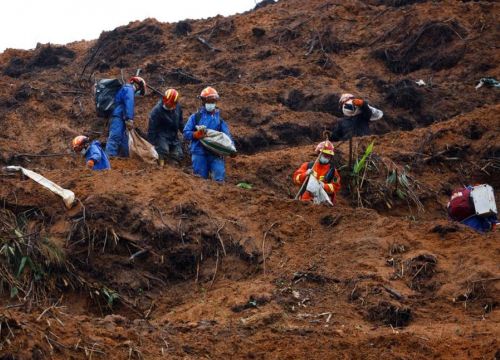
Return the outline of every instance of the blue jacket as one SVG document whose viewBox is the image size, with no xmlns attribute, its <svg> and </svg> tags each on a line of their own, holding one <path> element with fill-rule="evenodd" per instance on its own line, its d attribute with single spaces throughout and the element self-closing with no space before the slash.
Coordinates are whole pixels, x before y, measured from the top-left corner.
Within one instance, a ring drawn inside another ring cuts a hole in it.
<svg viewBox="0 0 500 360">
<path fill-rule="evenodd" d="M 160 100 L 152 110 L 149 116 L 148 135 L 148 139 L 152 144 L 156 144 L 156 139 L 160 133 L 164 135 L 168 141 L 174 141 L 178 139 L 178 132 L 182 130 L 184 125 L 183 122 L 183 116 L 181 104 L 177 104 L 176 108 L 172 110 L 166 110 L 163 106 L 163 102 Z"/>
<path fill-rule="evenodd" d="M 125 121 L 129 119 L 132 120 L 134 119 L 134 100 L 135 92 L 134 88 L 132 84 L 124 84 L 121 88 L 115 95 L 114 103 L 115 107 L 112 114 L 113 117 L 117 117 Z"/>
<path fill-rule="evenodd" d="M 224 133 L 232 139 L 228 126 L 224 120 L 220 117 L 220 113 L 218 109 L 212 114 L 207 112 L 203 106 L 199 111 L 201 115 L 200 121 L 197 124 L 195 121 L 195 115 L 197 114 L 192 114 L 189 118 L 184 128 L 183 132 L 183 136 L 185 140 L 191 141 L 190 150 L 192 154 L 203 155 L 211 154 L 208 150 L 202 145 L 200 141 L 193 138 L 193 134 L 196 130 L 196 125 L 205 125 L 209 129 L 219 131 Z"/>
<path fill-rule="evenodd" d="M 85 154 L 86 163 L 90 160 L 94 160 L 94 165 L 93 170 L 106 170 L 111 168 L 109 160 L 102 148 L 99 141 L 93 140 L 89 146 Z"/>
</svg>

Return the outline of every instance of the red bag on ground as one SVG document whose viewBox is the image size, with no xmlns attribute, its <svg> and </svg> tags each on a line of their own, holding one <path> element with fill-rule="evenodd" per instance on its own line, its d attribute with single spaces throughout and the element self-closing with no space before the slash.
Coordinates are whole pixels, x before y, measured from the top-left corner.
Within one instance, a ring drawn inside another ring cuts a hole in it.
<svg viewBox="0 0 500 360">
<path fill-rule="evenodd" d="M 466 188 L 461 188 L 453 191 L 452 194 L 451 199 L 447 206 L 449 215 L 451 219 L 457 221 L 461 221 L 475 214 L 474 206 L 472 199 L 470 195 L 472 189 Z"/>
</svg>

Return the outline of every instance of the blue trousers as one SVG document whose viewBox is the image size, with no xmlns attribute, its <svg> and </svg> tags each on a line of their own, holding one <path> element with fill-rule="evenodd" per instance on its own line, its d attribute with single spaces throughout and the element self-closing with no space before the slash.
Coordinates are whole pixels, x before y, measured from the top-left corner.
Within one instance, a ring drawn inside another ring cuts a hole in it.
<svg viewBox="0 0 500 360">
<path fill-rule="evenodd" d="M 125 122 L 120 118 L 114 116 L 111 120 L 109 130 L 109 136 L 107 142 L 105 151 L 108 156 L 113 157 L 121 156 L 124 157 L 129 157 L 128 136 L 126 132 Z"/>
<path fill-rule="evenodd" d="M 193 171 L 195 175 L 198 175 L 208 180 L 210 173 L 214 180 L 220 182 L 224 181 L 225 177 L 225 162 L 223 158 L 219 156 L 211 154 L 202 155 L 196 154 L 192 154 L 192 161 Z"/>
</svg>

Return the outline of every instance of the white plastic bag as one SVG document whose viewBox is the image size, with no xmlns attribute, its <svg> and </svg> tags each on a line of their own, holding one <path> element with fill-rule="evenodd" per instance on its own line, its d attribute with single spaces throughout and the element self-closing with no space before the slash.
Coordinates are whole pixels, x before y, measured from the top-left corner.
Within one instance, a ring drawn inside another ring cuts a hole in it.
<svg viewBox="0 0 500 360">
<path fill-rule="evenodd" d="M 333 204 L 331 200 L 329 195 L 328 195 L 319 181 L 315 177 L 311 175 L 309 178 L 307 185 L 306 190 L 307 191 L 311 193 L 313 197 L 313 203 L 316 204 L 327 203 L 332 206 L 333 206 Z"/>
<path fill-rule="evenodd" d="M 75 194 L 71 191 L 63 188 L 35 172 L 24 168 L 19 166 L 8 166 L 3 169 L 10 171 L 20 171 L 26 176 L 30 178 L 36 182 L 62 198 L 65 205 L 69 210 L 72 207 L 75 201 Z"/>
<path fill-rule="evenodd" d="M 375 121 L 380 120 L 383 116 L 383 112 L 380 110 L 376 108 L 371 106 L 372 105 L 368 105 L 368 106 L 372 112 L 372 114 L 370 118 L 370 121 Z"/>
<path fill-rule="evenodd" d="M 235 147 L 231 139 L 225 133 L 210 129 L 206 129 L 206 135 L 200 141 L 204 147 L 213 152 L 219 155 L 224 156 L 231 155 L 237 152 Z M 198 125 L 197 128 L 198 131 Z"/>
<path fill-rule="evenodd" d="M 127 130 L 128 136 L 128 140 L 129 150 L 131 154 L 140 159 L 148 163 L 155 164 L 158 159 L 158 154 L 154 146 L 147 141 L 143 138 L 133 129 L 131 130 Z"/>
</svg>

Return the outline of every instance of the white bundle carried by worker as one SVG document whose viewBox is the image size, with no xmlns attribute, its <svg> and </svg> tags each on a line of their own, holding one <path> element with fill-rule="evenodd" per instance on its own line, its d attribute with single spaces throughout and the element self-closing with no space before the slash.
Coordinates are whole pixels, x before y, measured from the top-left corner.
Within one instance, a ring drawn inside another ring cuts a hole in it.
<svg viewBox="0 0 500 360">
<path fill-rule="evenodd" d="M 205 130 L 205 136 L 199 140 L 204 147 L 216 154 L 223 156 L 232 155 L 237 152 L 233 142 L 232 141 L 229 136 L 222 132 L 206 128 L 206 127 L 202 125 L 200 126 L 196 126 L 196 130 Z"/>
</svg>

